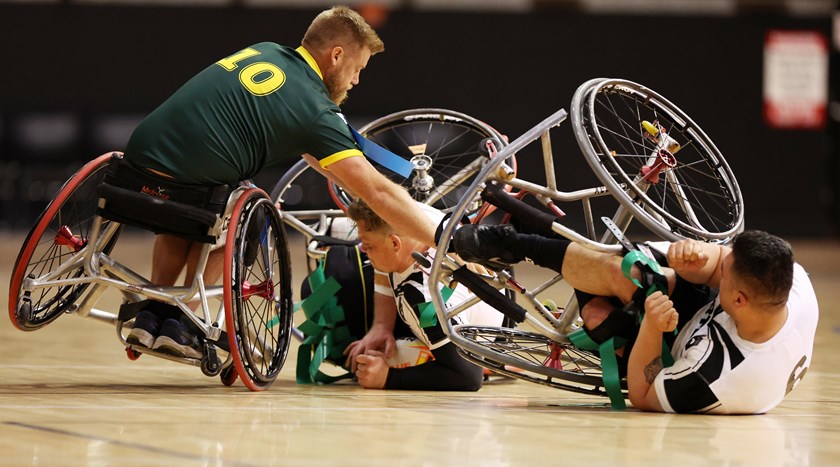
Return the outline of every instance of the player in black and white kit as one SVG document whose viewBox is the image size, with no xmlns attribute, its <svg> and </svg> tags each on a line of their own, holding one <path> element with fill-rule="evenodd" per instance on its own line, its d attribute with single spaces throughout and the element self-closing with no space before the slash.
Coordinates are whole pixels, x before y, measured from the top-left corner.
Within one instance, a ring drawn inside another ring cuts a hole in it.
<svg viewBox="0 0 840 467">
<path fill-rule="evenodd" d="M 728 414 L 764 413 L 776 407 L 802 379 L 811 363 L 814 339 L 818 318 L 818 305 L 813 288 L 804 269 L 794 261 L 790 245 L 778 237 L 759 231 L 746 231 L 736 237 L 731 247 L 690 240 L 668 244 L 663 279 L 667 280 L 668 294 L 655 292 L 642 301 L 645 313 L 629 355 L 627 377 L 630 400 L 636 408 L 653 411 Z M 597 334 L 600 327 L 615 322 L 618 310 L 607 297 L 616 297 L 623 303 L 630 303 L 639 289 L 621 271 L 621 256 L 596 252 L 566 240 L 517 233 L 512 226 L 462 226 L 453 236 L 453 245 L 464 260 L 489 263 L 514 263 L 528 258 L 537 264 L 556 270 L 577 290 L 596 296 L 582 306 L 581 312 L 588 334 Z M 671 341 L 672 366 L 664 368 L 662 357 L 663 338 Z M 637 279 L 642 279 L 643 271 L 635 264 L 630 274 Z M 680 330 L 675 339 L 667 339 L 675 329 Z"/>
<path fill-rule="evenodd" d="M 425 304 L 431 301 L 428 276 L 416 264 L 411 255 L 412 251 L 427 251 L 432 255 L 436 254 L 433 250 L 408 237 L 398 234 L 380 218 L 361 200 L 355 200 L 348 209 L 348 216 L 357 223 L 361 249 L 368 257 L 375 268 L 374 285 L 374 323 L 364 338 L 349 345 L 345 353 L 348 357 L 348 365 L 356 375 L 361 385 L 367 388 L 437 390 L 479 390 L 483 381 L 483 369 L 469 362 L 459 355 L 455 345 L 449 341 L 439 322 L 430 325 L 422 319 Z M 397 315 L 405 323 L 418 342 L 428 347 L 433 359 L 421 364 L 397 368 L 388 367 L 388 357 L 394 352 L 396 344 L 393 333 Z M 504 316 L 487 304 L 480 302 L 452 318 L 457 324 L 500 326 Z M 462 284 L 453 290 L 448 303 L 462 303 L 470 294 Z M 429 206 L 417 203 L 436 225 L 443 219 L 443 213 Z"/>
</svg>

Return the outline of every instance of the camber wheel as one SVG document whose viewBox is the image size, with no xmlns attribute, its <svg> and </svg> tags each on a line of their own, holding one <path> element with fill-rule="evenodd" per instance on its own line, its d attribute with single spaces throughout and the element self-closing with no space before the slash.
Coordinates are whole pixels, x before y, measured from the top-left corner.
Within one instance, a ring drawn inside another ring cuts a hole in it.
<svg viewBox="0 0 840 467">
<path fill-rule="evenodd" d="M 88 283 L 37 287 L 32 290 L 24 290 L 27 279 L 39 279 L 55 274 L 50 280 L 63 280 L 81 277 L 84 272 L 82 266 L 66 269 L 65 263 L 86 247 L 97 208 L 97 187 L 104 178 L 112 153 L 100 156 L 82 167 L 65 183 L 38 219 L 29 233 L 14 264 L 9 292 L 9 316 L 14 326 L 25 331 L 32 331 L 41 328 L 58 318 L 68 307 L 76 302 L 87 287 Z M 110 239 L 100 239 L 104 244 L 102 252 L 110 253 L 119 234 L 118 230 Z M 110 222 L 103 219 L 102 232 Z"/>
<path fill-rule="evenodd" d="M 397 183 L 405 187 L 414 199 L 433 206 L 446 212 L 452 209 L 488 159 L 506 145 L 505 138 L 491 126 L 465 114 L 443 109 L 412 109 L 391 114 L 376 120 L 360 128 L 359 132 L 370 140 L 411 162 L 415 168 L 407 179 L 371 161 L 376 168 Z M 298 177 L 304 177 L 304 166 L 296 164 L 275 186 L 272 192 L 272 199 L 281 198 Z M 328 182 L 329 192 L 339 208 L 345 209 L 352 201 L 351 196 L 333 182 Z M 510 156 L 506 162 L 506 167 L 514 176 L 516 169 L 515 156 Z M 466 214 L 478 210 L 478 204 Z"/>
<path fill-rule="evenodd" d="M 454 331 L 467 342 L 458 349 L 465 358 L 481 366 L 505 375 L 574 392 L 592 395 L 607 396 L 603 386 L 602 372 L 599 358 L 593 353 L 579 349 L 572 345 L 554 342 L 540 334 L 508 328 L 473 326 L 457 326 Z M 622 388 L 626 390 L 626 381 L 621 381 Z"/>
<path fill-rule="evenodd" d="M 598 78 L 585 83 L 578 88 L 572 100 L 571 120 L 578 143 L 591 168 L 615 198 L 652 232 L 667 240 L 676 240 L 687 237 L 725 244 L 743 229 L 744 206 L 740 190 L 734 175 L 719 150 L 699 126 L 674 104 L 648 88 L 626 80 Z"/>
<path fill-rule="evenodd" d="M 240 195 L 233 209 L 226 238 L 224 276 L 224 294 L 226 325 L 231 352 L 236 371 L 246 387 L 254 391 L 265 390 L 273 383 L 283 366 L 290 342 L 293 308 L 289 252 L 285 233 L 275 205 L 261 189 L 248 189 Z"/>
</svg>

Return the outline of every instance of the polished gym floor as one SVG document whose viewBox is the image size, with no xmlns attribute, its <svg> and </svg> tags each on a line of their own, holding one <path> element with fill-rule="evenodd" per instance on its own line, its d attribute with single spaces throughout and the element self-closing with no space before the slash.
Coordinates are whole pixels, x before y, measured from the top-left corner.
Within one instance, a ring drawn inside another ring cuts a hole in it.
<svg viewBox="0 0 840 467">
<path fill-rule="evenodd" d="M 455 393 L 365 390 L 350 382 L 321 386 L 295 384 L 295 341 L 282 374 L 268 391 L 253 394 L 239 382 L 227 388 L 216 378 L 205 377 L 198 368 L 147 356 L 130 362 L 110 325 L 69 315 L 36 332 L 17 331 L 5 318 L 0 321 L 0 465 L 71 465 L 310 466 L 627 465 L 823 466 L 840 464 L 840 245 L 836 241 L 793 241 L 798 260 L 810 273 L 822 308 L 813 363 L 801 385 L 775 410 L 760 416 L 672 415 L 610 410 L 607 399 L 579 395 L 523 381 L 493 379 L 476 393 Z M 148 272 L 152 238 L 147 234 L 123 235 L 114 255 L 140 272 Z M 0 235 L 0 302 L 6 305 L 10 272 L 23 239 L 22 235 Z M 303 264 L 294 265 L 297 284 L 305 274 Z M 109 298 L 99 308 L 115 307 L 119 298 Z"/>
</svg>

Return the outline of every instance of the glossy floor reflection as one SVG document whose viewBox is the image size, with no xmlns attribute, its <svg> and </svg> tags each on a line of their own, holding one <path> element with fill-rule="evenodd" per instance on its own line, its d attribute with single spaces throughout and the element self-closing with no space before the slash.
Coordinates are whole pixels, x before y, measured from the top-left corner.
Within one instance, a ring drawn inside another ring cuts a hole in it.
<svg viewBox="0 0 840 467">
<path fill-rule="evenodd" d="M 66 315 L 46 328 L 29 334 L 15 330 L 4 318 L 0 324 L 0 456 L 1 465 L 194 465 L 198 466 L 331 465 L 385 466 L 402 465 L 655 465 L 827 465 L 840 463 L 840 324 L 840 244 L 829 242 L 794 242 L 797 258 L 810 272 L 820 300 L 821 314 L 814 361 L 802 385 L 778 408 L 763 416 L 684 416 L 610 411 L 606 399 L 582 396 L 522 381 L 495 380 L 476 393 L 452 393 L 363 390 L 349 382 L 325 386 L 298 386 L 294 380 L 295 343 L 281 377 L 268 392 L 252 393 L 239 383 L 230 388 L 190 367 L 146 356 L 129 362 L 109 325 Z M 2 303 L 7 303 L 9 272 L 23 238 L 17 236 L 0 237 Z M 118 247 L 135 252 L 132 266 L 143 272 L 151 238 L 125 236 Z"/>
</svg>

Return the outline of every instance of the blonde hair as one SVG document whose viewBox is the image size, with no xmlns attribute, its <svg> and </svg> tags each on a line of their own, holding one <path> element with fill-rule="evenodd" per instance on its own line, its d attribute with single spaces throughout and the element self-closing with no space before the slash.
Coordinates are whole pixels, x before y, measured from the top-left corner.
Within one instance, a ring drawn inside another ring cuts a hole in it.
<svg viewBox="0 0 840 467">
<path fill-rule="evenodd" d="M 357 223 L 364 220 L 367 230 L 384 234 L 390 234 L 394 230 L 360 198 L 356 198 L 348 207 L 347 212 L 348 217 Z"/>
<path fill-rule="evenodd" d="M 301 43 L 309 50 L 321 50 L 339 45 L 344 46 L 351 45 L 368 47 L 372 55 L 384 51 L 384 44 L 372 27 L 355 11 L 345 6 L 336 6 L 317 15 L 307 30 Z"/>
</svg>

